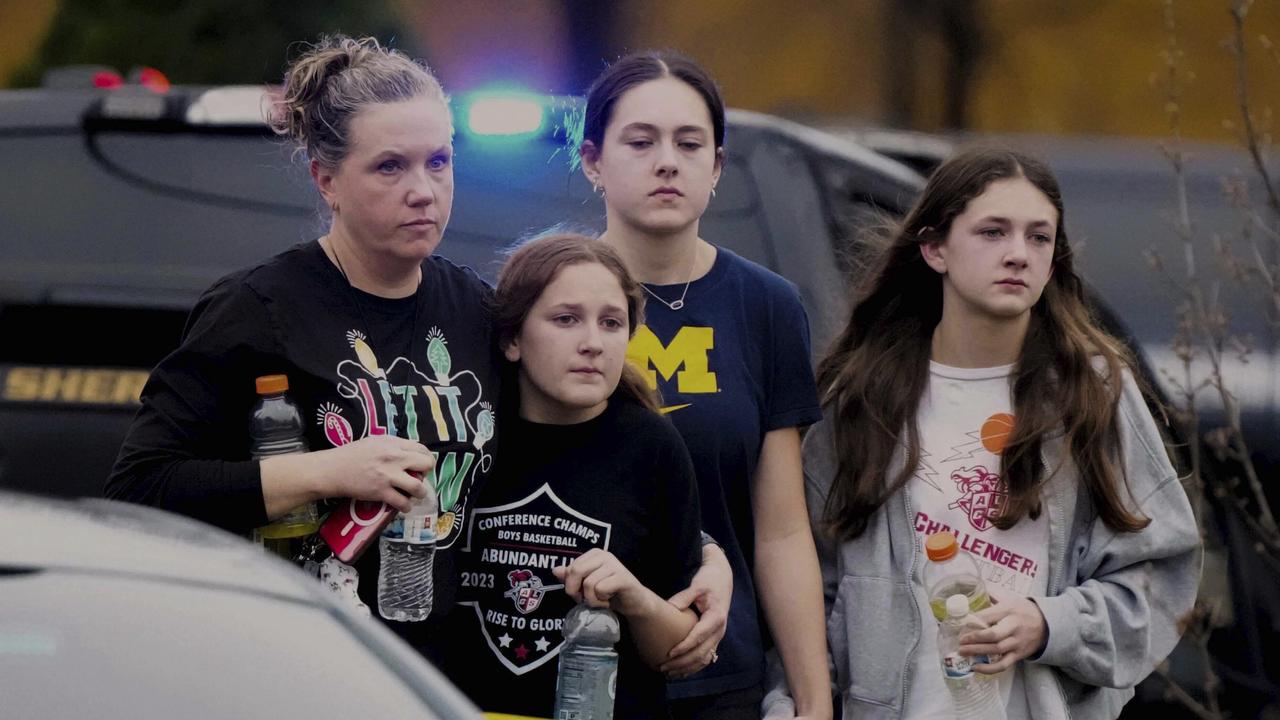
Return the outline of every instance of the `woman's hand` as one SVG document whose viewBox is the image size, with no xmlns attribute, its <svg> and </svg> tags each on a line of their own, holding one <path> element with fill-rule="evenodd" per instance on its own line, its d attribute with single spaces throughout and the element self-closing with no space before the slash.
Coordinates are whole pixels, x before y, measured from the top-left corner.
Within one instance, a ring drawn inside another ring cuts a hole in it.
<svg viewBox="0 0 1280 720">
<path fill-rule="evenodd" d="M 426 493 L 423 477 L 435 467 L 435 456 L 421 443 L 392 436 L 372 436 L 332 449 L 308 454 L 317 465 L 323 497 L 348 497 L 360 500 L 381 501 L 401 512 L 409 511 L 415 498 L 423 497 Z"/>
<path fill-rule="evenodd" d="M 986 674 L 995 674 L 1005 670 L 1024 658 L 1038 654 L 1047 642 L 1048 630 L 1044 617 L 1036 603 L 1025 597 L 1010 601 L 1006 601 L 976 613 L 975 617 L 988 624 L 988 628 L 965 633 L 960 636 L 959 652 L 964 656 L 985 655 L 1001 655 L 999 662 L 973 665 L 973 670 Z"/>
<path fill-rule="evenodd" d="M 552 568 L 553 574 L 564 583 L 566 593 L 576 601 L 595 607 L 608 607 L 625 616 L 644 612 L 643 601 L 646 595 L 644 586 L 637 579 L 613 554 L 598 548 L 594 548 L 575 559 L 570 565 Z"/>
<path fill-rule="evenodd" d="M 703 564 L 692 579 L 690 586 L 670 598 L 668 602 L 681 611 L 693 605 L 697 607 L 700 617 L 688 635 L 672 649 L 659 669 L 670 678 L 677 679 L 696 673 L 714 661 L 716 650 L 726 631 L 733 584 L 732 570 L 722 550 L 714 544 L 703 545 Z"/>
</svg>

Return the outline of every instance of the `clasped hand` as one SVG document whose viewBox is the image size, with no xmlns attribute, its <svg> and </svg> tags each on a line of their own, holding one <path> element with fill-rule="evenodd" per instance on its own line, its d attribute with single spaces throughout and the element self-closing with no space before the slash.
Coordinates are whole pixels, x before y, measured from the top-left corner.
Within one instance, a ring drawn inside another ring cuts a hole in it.
<svg viewBox="0 0 1280 720">
<path fill-rule="evenodd" d="M 576 601 L 595 607 L 608 607 L 623 615 L 633 614 L 640 609 L 635 605 L 640 593 L 634 592 L 643 587 L 636 578 L 612 553 L 597 548 L 593 548 L 575 559 L 571 564 L 552 568 L 553 575 L 564 583 L 564 591 Z"/>
<path fill-rule="evenodd" d="M 435 457 L 422 443 L 386 435 L 369 437 L 315 455 L 324 457 L 322 472 L 330 480 L 326 497 L 350 497 L 360 500 L 381 501 L 401 512 L 409 512 L 415 499 L 423 497 L 427 492 L 422 478 L 434 468 Z"/>
<path fill-rule="evenodd" d="M 1043 648 L 1047 640 L 1048 631 L 1044 616 L 1035 602 L 1024 596 L 1015 600 L 1005 601 L 976 613 L 975 617 L 987 624 L 987 628 L 964 633 L 959 638 L 959 653 L 965 656 L 984 655 L 1000 655 L 998 662 L 973 665 L 973 670 L 986 674 L 996 674 L 1009 668 L 1022 659 L 1038 654 Z"/>
<path fill-rule="evenodd" d="M 670 678 L 677 679 L 691 675 L 703 669 L 716 657 L 715 653 L 726 632 L 733 585 L 732 571 L 723 552 L 718 546 L 707 545 L 703 548 L 704 562 L 693 578 L 689 587 L 668 599 L 668 603 L 681 610 L 695 606 L 700 618 L 687 636 L 671 649 L 667 660 L 658 668 Z"/>
</svg>

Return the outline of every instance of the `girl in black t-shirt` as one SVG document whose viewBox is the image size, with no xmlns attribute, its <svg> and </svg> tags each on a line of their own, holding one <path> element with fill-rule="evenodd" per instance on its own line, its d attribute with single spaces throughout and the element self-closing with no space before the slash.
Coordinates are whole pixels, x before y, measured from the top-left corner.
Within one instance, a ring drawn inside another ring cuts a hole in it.
<svg viewBox="0 0 1280 720">
<path fill-rule="evenodd" d="M 693 611 L 680 609 L 663 599 L 686 586 L 698 567 L 701 549 L 698 499 L 691 461 L 676 430 L 656 412 L 655 399 L 626 359 L 627 342 L 639 322 L 644 298 L 615 253 L 599 240 L 565 233 L 534 240 L 514 252 L 501 272 L 494 300 L 495 331 L 506 358 L 516 364 L 519 415 L 508 420 L 495 477 L 482 494 L 467 529 L 460 603 L 475 608 L 456 621 L 445 670 L 486 711 L 549 717 L 554 697 L 562 618 L 575 601 L 612 609 L 624 620 L 615 704 L 616 717 L 668 717 L 662 676 L 656 669 L 696 623 Z"/>
</svg>

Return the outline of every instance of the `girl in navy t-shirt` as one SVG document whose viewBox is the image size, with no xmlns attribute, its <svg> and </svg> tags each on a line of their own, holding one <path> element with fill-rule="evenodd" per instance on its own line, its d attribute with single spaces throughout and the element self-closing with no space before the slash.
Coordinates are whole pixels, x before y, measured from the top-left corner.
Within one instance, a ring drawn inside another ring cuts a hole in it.
<svg viewBox="0 0 1280 720">
<path fill-rule="evenodd" d="M 806 511 L 800 457 L 800 428 L 821 418 L 811 364 L 808 322 L 795 286 L 772 272 L 700 237 L 700 219 L 712 201 L 725 158 L 725 109 L 713 79 L 692 60 L 669 52 L 642 52 L 618 59 L 595 80 L 588 93 L 579 155 L 584 173 L 602 198 L 607 222 L 602 240 L 617 250 L 652 302 L 627 355 L 663 398 L 665 411 L 685 440 L 697 473 L 704 528 L 723 548 L 733 570 L 732 599 L 724 638 L 705 637 L 704 644 L 682 643 L 666 670 L 679 679 L 667 688 L 677 717 L 704 720 L 759 719 L 768 627 L 802 717 L 826 718 L 832 715 L 819 569 Z M 695 598 L 709 617 L 723 600 L 710 591 Z"/>
</svg>

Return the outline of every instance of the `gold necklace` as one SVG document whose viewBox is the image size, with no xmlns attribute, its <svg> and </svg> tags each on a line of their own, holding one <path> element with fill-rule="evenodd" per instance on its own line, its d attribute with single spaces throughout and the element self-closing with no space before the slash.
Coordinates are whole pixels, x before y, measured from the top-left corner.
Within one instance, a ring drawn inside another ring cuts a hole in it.
<svg viewBox="0 0 1280 720">
<path fill-rule="evenodd" d="M 336 248 L 330 240 L 330 247 L 326 248 L 322 244 L 322 250 L 328 249 L 347 287 L 348 299 L 356 310 L 368 343 L 372 344 L 376 342 L 372 335 L 372 326 L 368 321 L 356 287 L 351 281 L 338 255 Z M 422 280 L 420 268 L 418 283 L 413 296 L 413 312 L 411 324 L 411 335 L 408 351 L 410 364 L 414 361 L 419 325 L 419 311 L 422 303 L 419 296 Z M 399 437 L 408 437 L 408 416 L 403 414 L 397 414 L 391 428 L 392 434 Z"/>
</svg>

